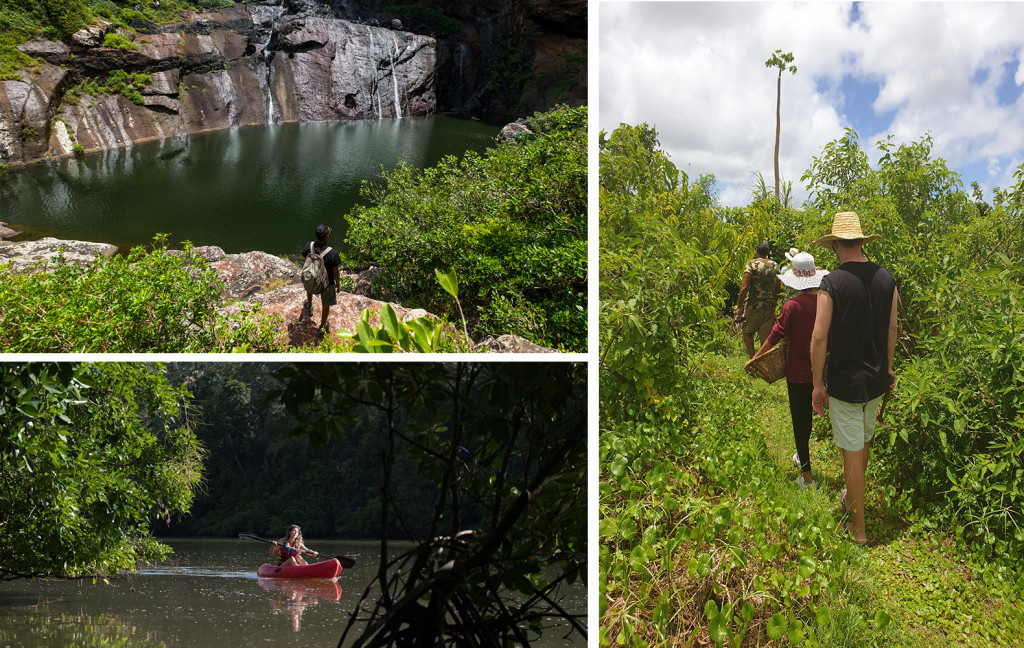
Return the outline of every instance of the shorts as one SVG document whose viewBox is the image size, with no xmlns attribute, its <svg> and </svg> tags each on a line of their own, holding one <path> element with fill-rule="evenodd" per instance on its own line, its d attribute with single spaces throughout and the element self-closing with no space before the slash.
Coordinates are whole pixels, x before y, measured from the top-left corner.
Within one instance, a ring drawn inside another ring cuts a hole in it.
<svg viewBox="0 0 1024 648">
<path fill-rule="evenodd" d="M 322 305 L 327 306 L 334 306 L 337 302 L 337 293 L 334 285 L 332 284 L 323 292 L 318 295 L 321 297 Z"/>
<path fill-rule="evenodd" d="M 833 432 L 835 445 L 842 449 L 856 452 L 862 450 L 865 444 L 873 440 L 877 414 L 883 395 L 865 403 L 849 403 L 830 396 L 828 400 L 828 410 Z"/>
<path fill-rule="evenodd" d="M 747 335 L 752 335 L 757 332 L 761 344 L 765 341 L 770 333 L 775 321 L 774 305 L 766 304 L 748 308 L 744 314 L 746 318 L 743 324 L 742 334 Z"/>
</svg>

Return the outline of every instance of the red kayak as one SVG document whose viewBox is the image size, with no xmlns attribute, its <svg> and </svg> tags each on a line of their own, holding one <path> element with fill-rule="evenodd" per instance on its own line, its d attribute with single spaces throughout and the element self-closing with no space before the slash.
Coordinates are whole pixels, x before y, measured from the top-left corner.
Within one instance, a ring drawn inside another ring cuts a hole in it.
<svg viewBox="0 0 1024 648">
<path fill-rule="evenodd" d="M 333 579 L 338 577 L 342 569 L 341 563 L 335 557 L 321 562 L 304 565 L 294 565 L 280 566 L 268 564 L 261 565 L 257 571 L 257 576 L 264 578 L 287 578 L 310 579 Z"/>
</svg>

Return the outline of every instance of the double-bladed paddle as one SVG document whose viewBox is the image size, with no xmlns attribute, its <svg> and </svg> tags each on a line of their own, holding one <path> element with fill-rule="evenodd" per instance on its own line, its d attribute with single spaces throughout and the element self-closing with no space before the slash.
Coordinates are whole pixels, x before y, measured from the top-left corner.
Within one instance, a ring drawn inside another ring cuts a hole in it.
<svg viewBox="0 0 1024 648">
<path fill-rule="evenodd" d="M 265 539 L 252 533 L 242 532 L 237 535 L 241 539 L 254 540 L 277 545 L 281 545 L 280 542 Z M 355 565 L 355 559 L 347 556 L 333 556 L 333 558 L 337 559 L 343 568 L 350 569 Z M 299 552 L 307 554 L 321 556 L 318 552 L 306 549 L 300 549 Z"/>
</svg>

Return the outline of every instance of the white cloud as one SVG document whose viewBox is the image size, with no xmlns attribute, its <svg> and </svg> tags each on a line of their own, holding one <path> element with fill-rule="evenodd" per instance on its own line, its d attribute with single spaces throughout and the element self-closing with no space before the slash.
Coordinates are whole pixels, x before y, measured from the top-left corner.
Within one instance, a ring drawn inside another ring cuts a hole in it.
<svg viewBox="0 0 1024 648">
<path fill-rule="evenodd" d="M 871 161 L 878 159 L 873 140 L 890 132 L 899 141 L 916 141 L 931 130 L 934 153 L 955 169 L 993 158 L 1005 159 L 1002 173 L 976 178 L 987 190 L 996 185 L 1007 187 L 1005 169 L 1024 162 L 1024 98 L 1009 106 L 999 104 L 996 92 L 1007 64 L 1016 65 L 1014 82 L 1024 86 L 1024 3 L 958 3 L 878 2 L 858 4 L 860 21 L 850 23 L 850 3 L 716 2 L 599 2 L 599 125 L 609 132 L 621 123 L 653 125 L 675 164 L 690 174 L 715 173 L 725 204 L 746 204 L 756 171 L 772 184 L 777 70 L 765 68 L 764 63 L 775 49 L 794 52 L 797 74 L 783 74 L 780 162 L 782 178 L 792 181 L 798 201 L 806 197 L 799 178 L 826 143 L 842 136 L 854 115 L 846 115 L 840 88 L 844 75 L 879 82 L 880 92 L 872 107 L 879 113 L 894 111 L 892 121 L 883 133 L 858 132 Z"/>
</svg>

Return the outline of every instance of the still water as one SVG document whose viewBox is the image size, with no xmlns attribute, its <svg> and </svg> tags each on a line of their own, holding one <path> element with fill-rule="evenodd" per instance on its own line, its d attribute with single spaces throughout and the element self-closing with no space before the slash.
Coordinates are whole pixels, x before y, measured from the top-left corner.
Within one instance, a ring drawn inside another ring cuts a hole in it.
<svg viewBox="0 0 1024 648">
<path fill-rule="evenodd" d="M 168 233 L 172 248 L 189 239 L 195 246 L 216 245 L 231 253 L 260 250 L 275 254 L 299 254 L 320 222 L 333 227 L 332 243 L 340 246 L 345 228 L 344 216 L 357 202 L 363 180 L 380 180 L 382 169 L 393 169 L 401 159 L 418 168 L 431 167 L 447 155 L 460 156 L 468 150 L 480 152 L 493 145 L 499 128 L 479 122 L 440 116 L 395 120 L 317 123 L 243 127 L 139 144 L 135 146 L 47 164 L 34 165 L 0 175 L 0 220 L 31 239 L 49 237 L 117 244 L 121 248 L 150 243 L 156 233 Z"/>
<path fill-rule="evenodd" d="M 183 539 L 166 541 L 175 549 L 167 561 L 118 579 L 91 581 L 25 581 L 0 582 L 0 647 L 94 645 L 97 637 L 109 638 L 112 645 L 150 648 L 160 646 L 213 646 L 227 648 L 261 645 L 336 646 L 351 612 L 368 583 L 375 577 L 380 547 L 375 543 L 307 540 L 307 545 L 323 554 L 348 556 L 357 560 L 354 569 L 344 570 L 337 581 L 291 581 L 256 578 L 256 568 L 267 559 L 267 544 L 238 540 Z M 548 630 L 536 645 L 546 648 L 587 645 L 583 638 L 575 634 L 572 641 L 562 638 L 566 631 Z M 586 590 L 579 586 L 570 594 L 569 607 L 582 613 L 586 608 Z"/>
</svg>

